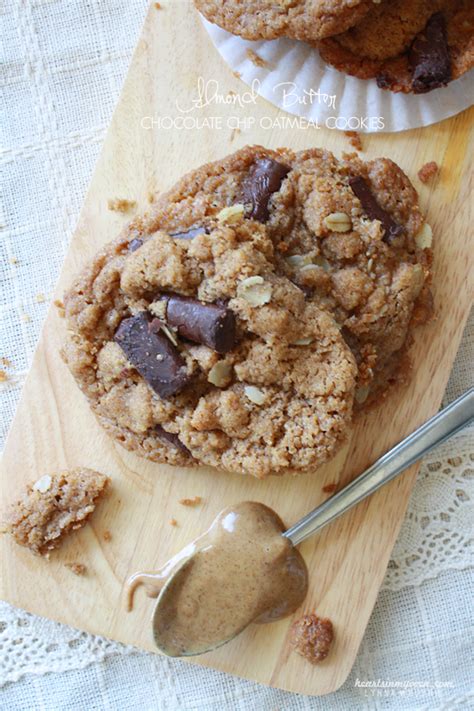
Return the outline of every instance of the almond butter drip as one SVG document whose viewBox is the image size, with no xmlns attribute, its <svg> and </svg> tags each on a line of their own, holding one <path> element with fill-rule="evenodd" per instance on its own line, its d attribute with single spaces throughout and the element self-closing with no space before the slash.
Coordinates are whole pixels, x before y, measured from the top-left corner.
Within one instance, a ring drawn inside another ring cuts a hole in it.
<svg viewBox="0 0 474 711">
<path fill-rule="evenodd" d="M 286 529 L 277 514 L 265 505 L 254 502 L 244 502 L 223 510 L 216 518 L 207 532 L 186 547 L 159 570 L 153 573 L 136 573 L 127 582 L 127 608 L 132 609 L 134 591 L 143 584 L 149 597 L 157 597 L 166 584 L 166 588 L 158 601 L 153 618 L 153 631 L 156 644 L 163 651 L 172 656 L 199 654 L 229 640 L 253 622 L 264 623 L 273 621 L 289 615 L 301 605 L 307 593 L 307 570 L 303 558 L 287 539 L 280 534 Z"/>
</svg>

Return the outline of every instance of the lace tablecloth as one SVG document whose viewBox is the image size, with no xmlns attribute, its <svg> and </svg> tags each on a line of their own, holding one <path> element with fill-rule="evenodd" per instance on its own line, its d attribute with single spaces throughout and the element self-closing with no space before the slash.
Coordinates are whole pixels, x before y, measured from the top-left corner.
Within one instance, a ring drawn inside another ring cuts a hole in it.
<svg viewBox="0 0 474 711">
<path fill-rule="evenodd" d="M 282 709 L 465 709 L 472 705 L 472 533 L 474 454 L 472 431 L 464 432 L 425 461 L 417 481 L 404 526 L 394 550 L 384 583 L 353 671 L 344 686 L 332 696 L 318 699 L 276 691 L 222 674 L 148 654 L 44 620 L 0 603 L 0 709 L 17 709 L 194 709 L 271 710 Z M 1 16 L 4 61 L 0 73 L 5 110 L 1 160 L 6 185 L 2 205 L 0 241 L 0 360 L 0 412 L 0 449 L 8 429 L 45 312 L 142 23 L 147 3 L 143 0 L 5 0 Z M 471 318 L 445 397 L 450 401 L 471 383 L 474 324 Z"/>
</svg>

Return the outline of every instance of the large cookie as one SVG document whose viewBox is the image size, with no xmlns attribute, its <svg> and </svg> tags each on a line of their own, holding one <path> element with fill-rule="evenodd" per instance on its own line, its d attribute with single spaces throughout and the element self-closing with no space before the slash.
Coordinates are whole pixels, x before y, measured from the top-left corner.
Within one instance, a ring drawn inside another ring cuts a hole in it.
<svg viewBox="0 0 474 711">
<path fill-rule="evenodd" d="M 206 464 L 257 476 L 314 469 L 334 454 L 350 427 L 355 383 L 359 402 L 384 391 L 403 360 L 412 323 L 427 317 L 429 252 L 416 246 L 415 235 L 426 235 L 414 188 L 396 164 L 382 158 L 366 164 L 352 156 L 340 162 L 328 151 L 312 150 L 296 153 L 250 146 L 225 159 L 204 166 L 186 176 L 143 217 L 135 219 L 116 241 L 99 252 L 65 297 L 69 336 L 63 352 L 67 363 L 103 426 L 125 446 L 153 460 L 179 464 Z"/>
<path fill-rule="evenodd" d="M 322 58 L 339 70 L 362 79 L 376 78 L 380 87 L 397 92 L 423 93 L 445 85 L 468 71 L 474 64 L 474 3 L 470 0 L 385 0 L 364 17 L 358 24 L 341 34 L 324 40 L 318 45 Z"/>
<path fill-rule="evenodd" d="M 209 21 L 218 25 L 228 31 L 249 40 L 272 39 L 284 36 L 302 40 L 315 40 L 343 32 L 359 20 L 373 7 L 377 0 L 194 0 L 196 7 Z"/>
</svg>

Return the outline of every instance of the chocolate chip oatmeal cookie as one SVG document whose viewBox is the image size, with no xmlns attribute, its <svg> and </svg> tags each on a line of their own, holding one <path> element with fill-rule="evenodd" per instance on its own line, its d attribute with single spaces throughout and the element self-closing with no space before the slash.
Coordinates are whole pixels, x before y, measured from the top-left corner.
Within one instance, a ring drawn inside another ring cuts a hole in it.
<svg viewBox="0 0 474 711">
<path fill-rule="evenodd" d="M 351 155 L 340 161 L 325 150 L 291 151 L 248 147 L 231 156 L 193 171 L 154 204 L 151 213 L 133 220 L 116 241 L 104 248 L 83 272 L 64 299 L 70 332 L 63 356 L 103 426 L 126 447 L 153 460 L 179 464 L 206 464 L 261 477 L 290 470 L 309 471 L 330 458 L 343 440 L 351 423 L 354 391 L 359 401 L 376 398 L 395 377 L 406 351 L 411 327 L 429 316 L 429 230 L 419 210 L 416 192 L 403 172 L 390 160 L 380 159 L 365 163 Z"/>
<path fill-rule="evenodd" d="M 459 77 L 474 66 L 474 3 L 470 0 L 386 0 L 375 7 L 357 24 L 345 32 L 322 41 L 318 46 L 323 59 L 340 70 L 362 79 L 377 78 L 378 87 L 398 92 L 425 93 L 442 86 Z"/>
<path fill-rule="evenodd" d="M 302 40 L 313 40 L 326 37 L 343 32 L 359 20 L 376 4 L 378 0 L 194 0 L 196 7 L 209 21 L 218 25 L 228 31 L 249 40 L 272 39 L 284 36 Z"/>
</svg>

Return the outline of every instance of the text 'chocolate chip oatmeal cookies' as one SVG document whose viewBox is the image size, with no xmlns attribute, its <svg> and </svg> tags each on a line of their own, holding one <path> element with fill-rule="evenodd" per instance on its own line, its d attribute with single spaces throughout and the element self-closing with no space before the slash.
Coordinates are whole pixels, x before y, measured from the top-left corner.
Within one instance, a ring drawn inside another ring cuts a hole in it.
<svg viewBox="0 0 474 711">
<path fill-rule="evenodd" d="M 302 40 L 313 40 L 326 37 L 343 32 L 363 17 L 379 0 L 194 0 L 197 9 L 211 22 L 218 25 L 229 32 L 248 40 L 273 39 L 284 36 Z"/>
<path fill-rule="evenodd" d="M 318 46 L 323 59 L 341 71 L 363 79 L 377 78 L 378 87 L 396 92 L 424 93 L 446 85 L 451 81 L 458 78 L 474 66 L 474 2 L 470 0 L 385 0 L 365 15 L 361 21 L 342 34 L 323 40 Z"/>
<path fill-rule="evenodd" d="M 109 477 L 84 467 L 43 476 L 35 482 L 27 486 L 26 492 L 10 509 L 6 527 L 17 543 L 30 549 L 33 553 L 47 557 L 51 551 L 60 545 L 69 532 L 81 528 L 87 521 L 104 495 L 109 484 Z"/>
<path fill-rule="evenodd" d="M 104 248 L 87 267 L 65 298 L 69 334 L 63 356 L 103 426 L 126 447 L 153 460 L 182 465 L 205 464 L 260 477 L 273 473 L 312 471 L 333 456 L 352 424 L 353 398 L 367 402 L 384 392 L 404 361 L 411 326 L 428 318 L 430 302 L 429 273 L 431 233 L 419 210 L 416 192 L 402 171 L 389 160 L 379 159 L 366 164 L 352 155 L 341 161 L 325 150 L 293 151 L 247 147 L 231 156 L 190 173 L 156 203 L 150 213 L 132 221 L 116 241 Z"/>
</svg>

